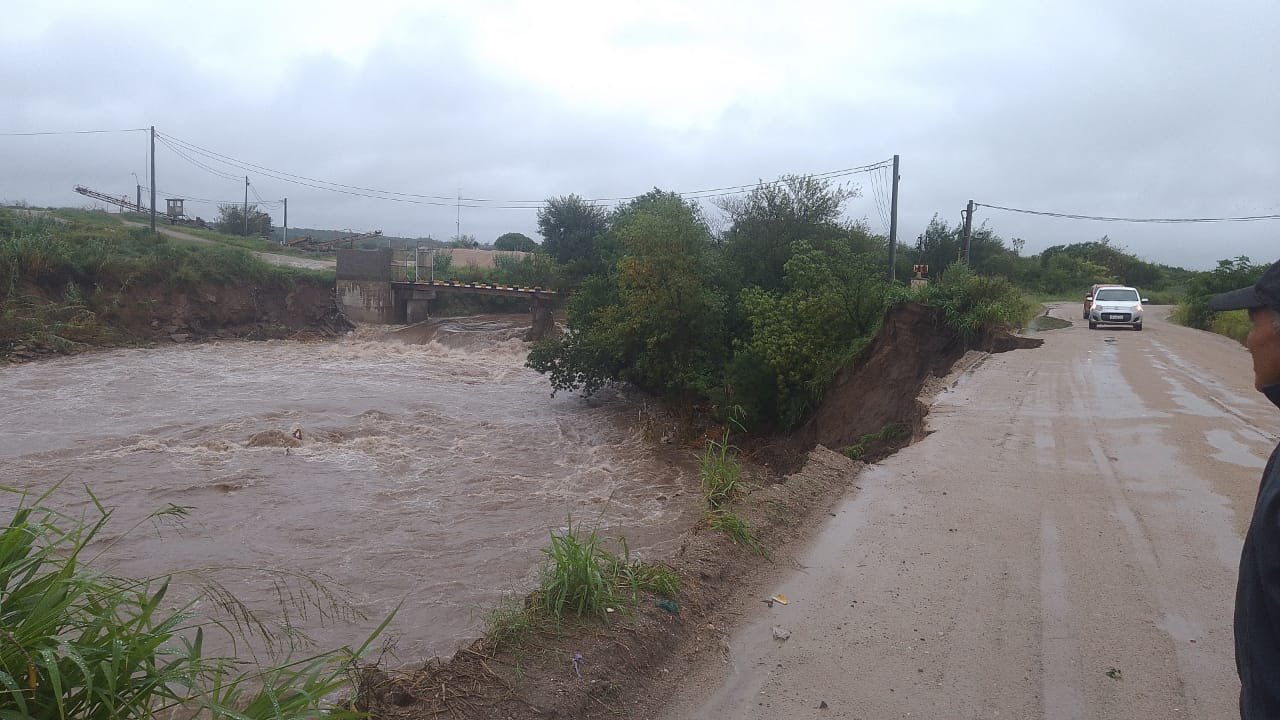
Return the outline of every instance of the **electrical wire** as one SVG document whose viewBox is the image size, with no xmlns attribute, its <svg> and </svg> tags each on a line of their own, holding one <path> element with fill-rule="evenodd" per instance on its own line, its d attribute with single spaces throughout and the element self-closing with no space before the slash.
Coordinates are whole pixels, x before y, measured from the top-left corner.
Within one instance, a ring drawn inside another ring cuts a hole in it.
<svg viewBox="0 0 1280 720">
<path fill-rule="evenodd" d="M 189 163 L 221 178 L 239 182 L 241 178 L 226 172 L 215 169 L 191 157 L 162 137 L 160 137 L 161 144 L 168 148 L 180 157 Z"/>
<path fill-rule="evenodd" d="M 157 132 L 157 136 L 162 137 L 192 153 L 239 169 L 251 169 L 272 178 L 309 187 L 361 197 L 444 207 L 462 207 L 478 209 L 540 209 L 546 199 L 491 199 L 410 193 L 343 184 L 270 168 L 216 152 L 165 133 Z M 757 187 L 786 182 L 777 180 L 676 193 L 690 199 L 706 199 L 744 193 Z M 809 177 L 829 180 L 875 170 L 886 166 L 891 160 L 882 160 L 875 163 L 813 174 Z M 641 195 L 593 199 L 584 200 L 592 204 L 635 200 Z M 491 205 L 474 203 L 504 203 Z"/>
<path fill-rule="evenodd" d="M 59 131 L 6 132 L 0 132 L 0 136 L 7 137 L 53 136 L 60 135 L 72 135 L 95 134 L 137 132 L 147 132 L 150 128 L 134 128 L 132 129 L 109 129 L 87 130 Z"/>
<path fill-rule="evenodd" d="M 1108 222 L 1145 223 L 1170 224 L 1234 222 L 1251 222 L 1269 220 L 1280 220 L 1280 214 L 1230 217 L 1165 218 L 1138 218 L 1097 216 L 1078 214 L 1047 211 L 1043 211 L 1014 208 L 975 202 L 973 207 L 985 207 L 991 209 L 1024 214 L 1069 219 Z"/>
</svg>

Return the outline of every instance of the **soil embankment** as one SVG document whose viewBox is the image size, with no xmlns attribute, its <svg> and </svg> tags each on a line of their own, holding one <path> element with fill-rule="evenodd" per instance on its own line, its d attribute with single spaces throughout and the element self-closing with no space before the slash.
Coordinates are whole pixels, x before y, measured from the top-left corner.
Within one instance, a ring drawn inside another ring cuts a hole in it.
<svg viewBox="0 0 1280 720">
<path fill-rule="evenodd" d="M 112 347 L 222 339 L 320 338 L 342 334 L 353 327 L 337 307 L 331 282 L 301 278 L 264 287 L 247 284 L 200 284 L 189 286 L 135 286 L 109 297 L 94 297 L 74 310 L 89 321 L 69 327 L 67 342 L 0 339 L 0 360 L 23 362 L 44 356 L 104 347 Z M 29 288 L 27 296 L 33 302 L 53 303 L 40 288 Z"/>
<path fill-rule="evenodd" d="M 726 650 L 726 633 L 761 596 L 757 590 L 760 579 L 779 572 L 787 546 L 810 533 L 866 466 L 847 454 L 869 459 L 906 444 L 922 427 L 921 418 L 927 410 L 916 398 L 967 353 L 969 346 L 942 323 L 935 311 L 921 305 L 901 305 L 887 312 L 879 334 L 839 377 L 811 422 L 793 437 L 774 442 L 781 457 L 793 457 L 801 449 L 809 450 L 801 468 L 774 482 L 765 468 L 748 468 L 755 490 L 733 510 L 751 526 L 766 554 L 759 554 L 700 523 L 686 532 L 677 552 L 666 560 L 683 581 L 675 606 L 642 596 L 634 610 L 610 614 L 604 620 L 576 621 L 533 628 L 524 642 L 501 645 L 484 637 L 446 661 L 436 661 L 408 674 L 367 673 L 362 706 L 380 718 L 464 717 L 469 718 L 578 718 L 613 717 L 635 708 L 659 705 L 673 679 Z M 1036 346 L 1041 342 L 997 332 L 978 338 L 973 346 L 993 351 Z M 882 430 L 897 423 L 916 431 L 904 436 Z M 863 452 L 842 454 L 826 448 L 827 442 L 840 450 L 863 443 Z"/>
</svg>

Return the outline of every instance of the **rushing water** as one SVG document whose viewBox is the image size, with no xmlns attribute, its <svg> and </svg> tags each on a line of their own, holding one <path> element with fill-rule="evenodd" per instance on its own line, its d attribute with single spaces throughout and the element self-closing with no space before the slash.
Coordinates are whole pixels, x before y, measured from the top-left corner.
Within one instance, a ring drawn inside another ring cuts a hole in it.
<svg viewBox="0 0 1280 720">
<path fill-rule="evenodd" d="M 353 623 L 323 621 L 313 609 L 300 624 L 323 648 L 358 642 L 397 604 L 402 605 L 390 630 L 402 663 L 452 652 L 460 640 L 478 635 L 485 611 L 505 592 L 523 592 L 533 584 L 549 532 L 571 518 L 597 524 L 610 536 L 623 535 L 640 555 L 661 555 L 696 515 L 696 479 L 689 453 L 645 441 L 635 427 L 635 409 L 616 399 L 586 401 L 570 394 L 551 398 L 546 378 L 524 367 L 523 319 L 487 316 L 389 334 L 367 332 L 329 343 L 233 342 L 105 352 L 0 369 L 0 483 L 40 491 L 65 479 L 53 502 L 76 513 L 93 513 L 84 485 L 117 514 L 103 539 L 103 565 L 120 576 L 147 577 L 182 569 L 210 567 L 232 592 L 262 613 L 278 607 L 273 570 L 297 571 L 322 580 L 370 619 Z M 247 446 L 250 436 L 272 430 L 303 435 L 299 448 Z M 192 508 L 179 527 L 137 521 L 170 504 Z M 0 494 L 6 517 L 16 498 Z"/>
</svg>

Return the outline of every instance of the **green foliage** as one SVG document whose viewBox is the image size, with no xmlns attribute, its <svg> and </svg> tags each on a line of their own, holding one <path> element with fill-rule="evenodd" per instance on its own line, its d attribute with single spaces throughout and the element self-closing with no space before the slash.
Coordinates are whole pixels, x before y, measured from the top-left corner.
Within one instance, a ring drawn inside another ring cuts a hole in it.
<svg viewBox="0 0 1280 720">
<path fill-rule="evenodd" d="M 604 615 L 607 608 L 634 603 L 636 593 L 641 590 L 671 595 L 679 590 L 679 578 L 670 570 L 632 561 L 624 540 L 621 554 L 614 554 L 602 547 L 595 529 L 588 531 L 570 521 L 562 533 L 551 532 L 551 546 L 543 551 L 547 559 L 542 570 L 539 594 L 543 610 L 553 617 L 560 618 L 567 612 L 580 616 Z"/>
<path fill-rule="evenodd" d="M 1235 311 L 1214 313 L 1210 327 L 1212 332 L 1232 338 L 1245 345 L 1247 337 L 1252 329 L 1252 323 L 1247 310 L 1239 310 Z"/>
<path fill-rule="evenodd" d="M 1021 326 L 1035 314 L 1036 309 L 1015 286 L 1003 277 L 987 277 L 975 274 L 962 264 L 949 269 L 940 281 L 915 290 L 895 290 L 894 301 L 916 301 L 941 310 L 945 323 L 967 344 L 983 331 L 1000 325 Z"/>
<path fill-rule="evenodd" d="M 736 515 L 726 509 L 721 508 L 708 512 L 707 519 L 709 526 L 714 530 L 727 534 L 735 543 L 746 547 L 756 554 L 763 556 L 767 555 L 761 542 L 746 523 Z"/>
<path fill-rule="evenodd" d="M 533 240 L 524 234 L 517 232 L 509 232 L 500 236 L 493 242 L 493 250 L 505 251 L 536 252 L 539 248 L 538 244 Z"/>
<path fill-rule="evenodd" d="M 1109 237 L 1105 236 L 1096 241 L 1050 247 L 1040 254 L 1041 265 L 1046 265 L 1059 256 L 1065 256 L 1088 263 L 1094 267 L 1101 268 L 1101 275 L 1085 286 L 1099 282 L 1110 282 L 1147 289 L 1162 289 L 1166 281 L 1166 275 L 1158 266 L 1142 260 L 1113 244 Z"/>
<path fill-rule="evenodd" d="M 568 329 L 563 336 L 540 344 L 529 355 L 528 366 L 550 374 L 554 390 L 581 390 L 588 395 L 610 381 L 624 381 L 658 394 L 676 394 L 708 388 L 715 380 L 715 369 L 725 345 L 722 323 L 724 300 L 714 284 L 710 234 L 696 207 L 676 197 L 664 197 L 622 216 L 611 234 L 623 254 L 611 273 L 588 278 L 570 302 Z"/>
<path fill-rule="evenodd" d="M 248 204 L 247 209 L 248 220 L 246 225 L 246 211 L 243 205 L 228 203 L 219 206 L 219 216 L 215 223 L 217 230 L 228 235 L 269 237 L 272 232 L 272 221 L 270 215 L 260 210 L 256 204 Z"/>
<path fill-rule="evenodd" d="M 539 210 L 537 220 L 539 232 L 543 237 L 542 249 L 563 266 L 566 276 L 576 281 L 591 275 L 608 271 L 614 259 L 606 246 L 605 235 L 608 228 L 608 213 L 604 208 L 590 203 L 579 196 L 573 194 L 548 199 L 545 207 Z"/>
<path fill-rule="evenodd" d="M 727 429 L 720 441 L 707 440 L 704 451 L 699 457 L 699 471 L 704 500 L 712 510 L 719 509 L 733 502 L 739 493 L 741 482 L 741 465 L 728 441 Z"/>
<path fill-rule="evenodd" d="M 1172 316 L 1178 323 L 1191 327 L 1204 330 L 1213 330 L 1214 314 L 1208 307 L 1209 299 L 1214 295 L 1254 284 L 1266 270 L 1267 266 L 1254 264 L 1246 255 L 1232 259 L 1222 259 L 1213 271 L 1198 273 L 1188 278 L 1183 299 Z"/>
<path fill-rule="evenodd" d="M 740 306 L 751 332 L 737 343 L 738 352 L 729 377 L 734 401 L 748 410 L 748 418 L 755 426 L 762 423 L 788 429 L 797 425 L 820 398 L 832 378 L 874 330 L 883 312 L 887 285 L 883 278 L 883 269 L 873 264 L 866 255 L 856 254 L 848 236 L 830 239 L 824 252 L 806 241 L 797 241 L 784 268 L 784 291 L 772 293 L 752 286 L 743 290 Z"/>
<path fill-rule="evenodd" d="M 88 568 L 83 559 L 86 549 L 98 541 L 112 514 L 97 504 L 101 517 L 90 523 L 74 519 L 42 505 L 47 495 L 29 504 L 25 495 L 0 534 L 0 708 L 0 716 L 115 720 L 119 718 L 166 718 L 178 713 L 191 718 L 314 718 L 320 715 L 326 696 L 345 686 L 347 669 L 369 643 L 356 652 L 344 651 L 247 670 L 232 658 L 208 656 L 203 649 L 204 628 L 194 621 L 196 600 L 175 608 L 166 600 L 169 578 L 136 581 L 115 577 Z M 181 516 L 185 510 L 173 506 L 159 514 Z"/>
<path fill-rule="evenodd" d="M 726 261 L 738 287 L 756 287 L 766 291 L 779 291 L 783 289 L 785 265 L 792 255 L 794 243 L 803 240 L 818 248 L 825 248 L 827 242 L 848 235 L 849 228 L 840 222 L 844 201 L 859 195 L 855 187 L 834 186 L 828 181 L 806 176 L 786 176 L 777 182 L 759 185 L 743 197 L 731 197 L 717 203 L 729 217 L 732 224 L 723 239 Z"/>
</svg>

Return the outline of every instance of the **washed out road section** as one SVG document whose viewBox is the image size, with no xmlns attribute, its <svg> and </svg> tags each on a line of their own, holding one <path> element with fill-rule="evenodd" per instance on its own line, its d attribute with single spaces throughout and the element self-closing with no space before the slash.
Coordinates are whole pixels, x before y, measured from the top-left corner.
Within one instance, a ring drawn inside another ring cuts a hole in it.
<svg viewBox="0 0 1280 720">
<path fill-rule="evenodd" d="M 662 718 L 816 718 L 1225 718 L 1237 712 L 1232 617 L 1239 548 L 1252 509 L 1260 469 L 1280 433 L 1280 413 L 1253 390 L 1250 358 L 1238 342 L 1149 318 L 1143 332 L 1120 328 L 1089 331 L 1071 304 L 1052 311 L 1074 327 L 1044 333 L 1044 347 L 991 356 L 937 398 L 928 418 L 931 435 L 862 474 L 811 543 L 789 559 L 796 567 L 757 589 L 761 598 L 784 592 L 791 604 L 759 604 L 726 640 L 724 655 L 678 682 Z M 791 632 L 788 640 L 774 639 L 774 626 Z"/>
</svg>

